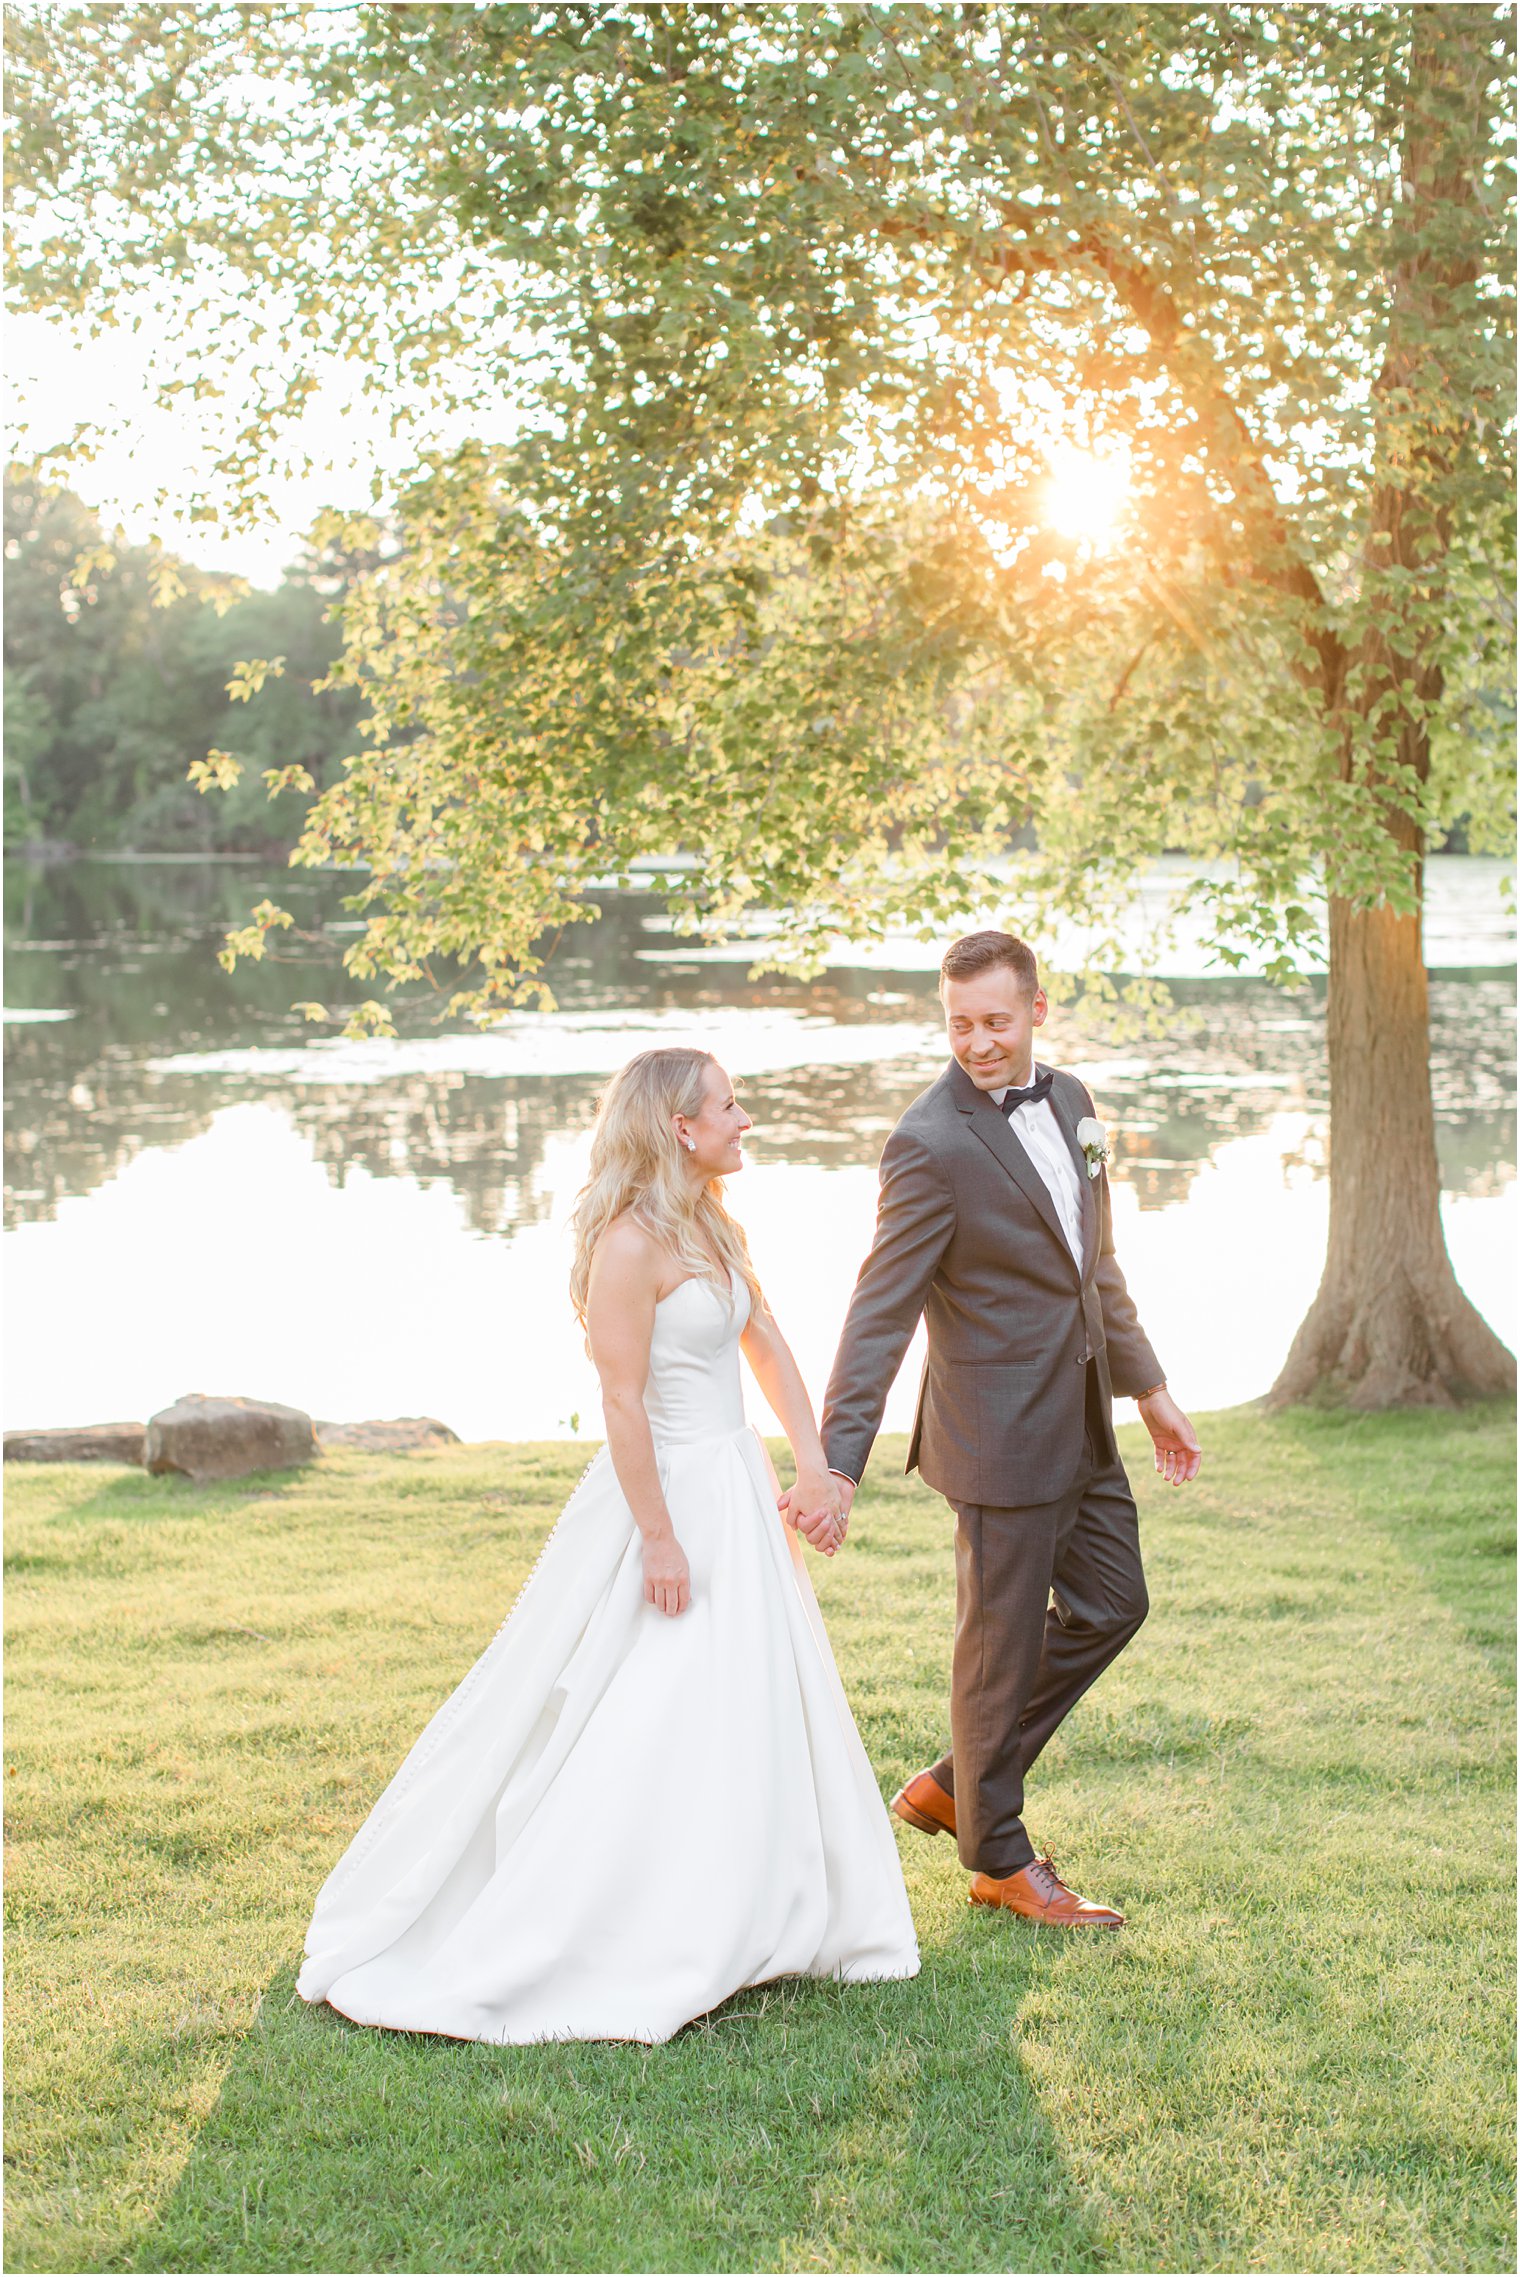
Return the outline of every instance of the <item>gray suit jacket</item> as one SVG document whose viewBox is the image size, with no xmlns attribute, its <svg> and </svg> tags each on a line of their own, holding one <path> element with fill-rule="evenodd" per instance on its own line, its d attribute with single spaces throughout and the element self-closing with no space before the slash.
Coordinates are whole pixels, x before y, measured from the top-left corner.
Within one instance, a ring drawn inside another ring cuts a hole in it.
<svg viewBox="0 0 1520 2277">
<path fill-rule="evenodd" d="M 1163 1371 L 1142 1330 L 1115 1256 L 1106 1170 L 1091 1180 L 1075 1136 L 1078 1119 L 1095 1111 L 1080 1080 L 1056 1070 L 1050 1100 L 1078 1168 L 1083 1203 L 1084 1259 L 1079 1270 L 1042 1177 L 998 1106 L 952 1061 L 940 1079 L 908 1107 L 884 1147 L 876 1237 L 857 1280 L 826 1395 L 822 1432 L 828 1465 L 859 1481 L 879 1427 L 887 1394 L 921 1314 L 927 1316 L 928 1352 L 907 1466 L 952 1502 L 1007 1507 L 1054 1501 L 1071 1486 L 1082 1458 L 1087 1359 L 1096 1361 L 1105 1424 L 1112 1395 L 1133 1396 L 1163 1381 Z"/>
</svg>

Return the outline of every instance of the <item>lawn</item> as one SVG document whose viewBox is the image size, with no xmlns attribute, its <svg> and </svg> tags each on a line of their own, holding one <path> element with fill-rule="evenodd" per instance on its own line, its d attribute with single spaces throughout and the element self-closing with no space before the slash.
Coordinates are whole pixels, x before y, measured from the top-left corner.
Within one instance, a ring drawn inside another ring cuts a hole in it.
<svg viewBox="0 0 1520 2277">
<path fill-rule="evenodd" d="M 1118 1937 L 1058 1935 L 969 1908 L 950 1845 L 899 1834 L 925 1965 L 915 1984 L 851 1988 L 791 1981 L 741 1996 L 666 2047 L 493 2048 L 366 2032 L 295 2000 L 293 1975 L 314 1891 L 420 1724 L 492 1635 L 586 1456 L 572 1444 L 329 1457 L 313 1470 L 204 1489 L 121 1470 L 9 1469 L 9 2260 L 12 2270 L 1503 2270 L 1512 2268 L 1513 1411 L 1205 1418 L 1206 1473 L 1182 1493 L 1156 1486 L 1132 1437 L 1154 1611 L 1145 1630 L 1058 1737 L 1032 1782 L 1030 1826 L 1079 1886 L 1128 1910 Z M 885 1794 L 937 1752 L 944 1735 L 953 1581 L 943 1506 L 895 1474 L 901 1443 L 880 1449 L 843 1557 L 813 1568 L 845 1681 Z"/>
</svg>

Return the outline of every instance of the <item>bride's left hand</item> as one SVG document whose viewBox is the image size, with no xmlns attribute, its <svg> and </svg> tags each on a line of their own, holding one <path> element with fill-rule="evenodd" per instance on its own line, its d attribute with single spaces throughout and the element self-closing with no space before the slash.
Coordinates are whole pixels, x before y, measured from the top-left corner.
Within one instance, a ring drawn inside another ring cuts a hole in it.
<svg viewBox="0 0 1520 2277">
<path fill-rule="evenodd" d="M 778 1506 L 784 1519 L 806 1538 L 816 1552 L 832 1557 L 843 1542 L 847 1523 L 838 1482 L 829 1472 L 800 1471 L 792 1487 L 779 1497 Z"/>
</svg>

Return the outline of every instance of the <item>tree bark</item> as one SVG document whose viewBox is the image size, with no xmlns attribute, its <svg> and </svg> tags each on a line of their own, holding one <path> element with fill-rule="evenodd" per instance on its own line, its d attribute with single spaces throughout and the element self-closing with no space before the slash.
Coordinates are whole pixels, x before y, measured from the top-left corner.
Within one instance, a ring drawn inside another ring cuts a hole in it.
<svg viewBox="0 0 1520 2277">
<path fill-rule="evenodd" d="M 1270 1396 L 1272 1406 L 1326 1397 L 1360 1408 L 1451 1404 L 1460 1399 L 1515 1391 L 1516 1361 L 1478 1313 L 1456 1282 L 1442 1231 L 1429 1064 L 1428 991 L 1417 916 L 1335 902 L 1331 905 L 1328 1028 L 1331 1104 L 1330 1227 L 1324 1278 Z"/>
<path fill-rule="evenodd" d="M 1444 1240 L 1429 1064 L 1429 989 L 1422 957 L 1423 846 L 1417 825 L 1390 798 L 1386 826 L 1413 869 L 1417 903 L 1411 915 L 1331 898 L 1327 1021 L 1331 1109 L 1330 1226 L 1324 1277 L 1269 1399 L 1273 1406 L 1327 1395 L 1361 1408 L 1452 1402 L 1516 1390 L 1516 1362 L 1457 1284 Z M 1441 330 L 1457 318 L 1453 295 L 1476 274 L 1463 252 L 1462 210 L 1474 197 L 1469 151 L 1483 124 L 1485 10 L 1413 7 L 1401 202 L 1416 246 L 1390 275 L 1390 336 L 1377 391 L 1379 413 L 1408 429 L 1411 404 L 1441 405 Z M 1337 694 L 1342 774 L 1377 786 L 1379 741 L 1423 784 L 1430 768 L 1428 717 L 1442 694 L 1436 609 L 1450 537 L 1442 496 L 1452 448 L 1446 424 L 1432 417 L 1413 446 L 1381 433 L 1364 572 L 1374 593 L 1382 571 L 1393 570 Z M 1470 115 L 1453 130 L 1454 97 L 1466 98 Z"/>
</svg>

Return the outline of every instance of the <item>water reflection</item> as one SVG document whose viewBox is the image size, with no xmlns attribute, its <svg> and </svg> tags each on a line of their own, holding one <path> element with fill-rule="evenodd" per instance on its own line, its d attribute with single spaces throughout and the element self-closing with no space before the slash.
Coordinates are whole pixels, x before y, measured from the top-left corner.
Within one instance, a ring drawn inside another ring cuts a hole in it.
<svg viewBox="0 0 1520 2277">
<path fill-rule="evenodd" d="M 326 1223 L 309 1190 L 309 1171 L 373 1216 L 370 1190 L 387 1182 L 447 1206 L 425 1214 L 431 1244 L 487 1236 L 533 1258 L 534 1304 L 563 1304 L 562 1218 L 603 1076 L 641 1043 L 667 1036 L 710 1041 L 737 1074 L 756 1127 L 743 1207 L 753 1226 L 789 1196 L 775 1243 L 827 1248 L 830 1303 L 842 1303 L 869 1223 L 874 1164 L 887 1130 L 945 1058 L 930 955 L 912 945 L 832 970 L 818 983 L 750 978 L 731 955 L 674 948 L 657 903 L 629 897 L 562 939 L 552 965 L 559 1013 L 518 1019 L 496 1034 L 435 1027 L 417 1006 L 402 1046 L 348 1045 L 315 1037 L 287 1011 L 294 997 L 341 998 L 342 884 L 237 865 L 88 863 L 47 870 L 6 866 L 9 1001 L 37 1015 L 7 1028 L 6 1226 L 25 1232 L 28 1260 L 49 1223 L 112 1187 L 119 1198 L 50 1251 L 52 1273 L 86 1272 L 91 1305 L 128 1304 L 121 1248 L 124 1208 L 167 1213 L 153 1233 L 161 1256 L 181 1254 L 174 1179 L 124 1177 L 144 1156 L 179 1164 L 184 1197 L 190 1141 L 211 1187 L 262 1232 L 263 1256 L 289 1274 L 296 1214 L 308 1245 Z M 1125 1042 L 1091 1003 L 1055 1007 L 1043 1054 L 1086 1075 L 1118 1140 L 1116 1171 L 1126 1213 L 1206 1219 L 1199 1181 L 1239 1199 L 1241 1178 L 1297 1195 L 1323 1181 L 1326 1104 L 1323 980 L 1310 978 L 1288 995 L 1252 978 L 1178 978 L 1164 1036 Z M 1477 966 L 1433 978 L 1433 1073 L 1444 1188 L 1454 1203 L 1497 1205 L 1514 1178 L 1514 972 Z M 266 889 L 293 903 L 300 928 L 273 963 L 224 976 L 213 961 L 220 935 Z M 22 1369 L 27 1423 L 82 1419 L 76 1353 L 60 1320 L 56 1398 L 46 1398 L 34 1354 Z M 1441 881 L 1448 908 L 1477 885 L 1481 928 L 1494 929 L 1493 866 L 1457 865 Z M 1296 1203 L 1296 1275 L 1313 1283 L 1323 1238 L 1322 1189 L 1314 1207 Z M 564 1423 L 564 1401 L 541 1390 L 512 1404 L 512 1429 L 550 1431 Z M 300 1159 L 276 1174 L 275 1132 L 298 1141 Z M 1262 1388 L 1281 1350 L 1259 1356 L 1249 1390 Z M 280 1393 L 312 1405 L 317 1395 L 301 1385 Z M 262 1109 L 253 1125 L 230 1110 Z"/>
</svg>

